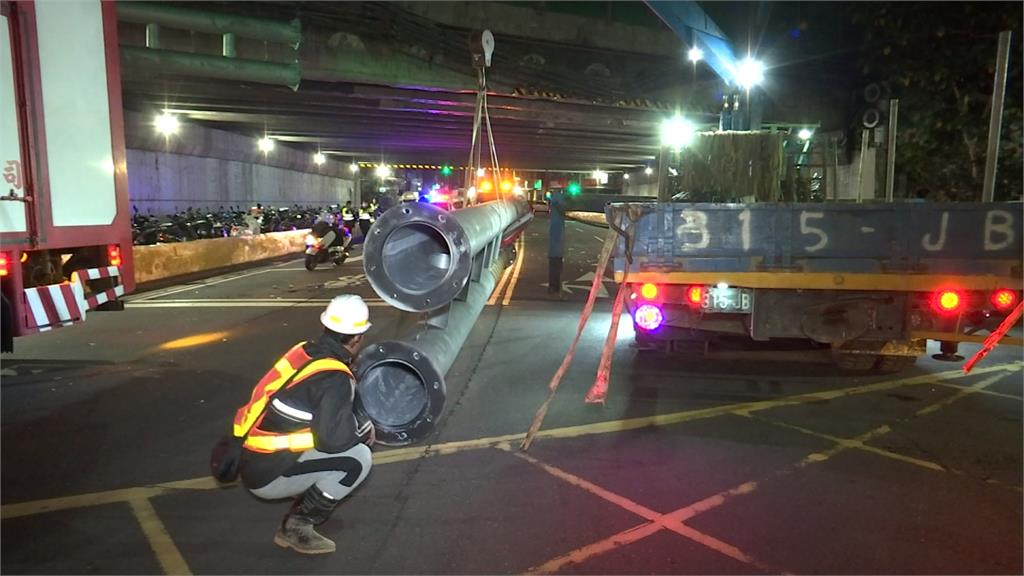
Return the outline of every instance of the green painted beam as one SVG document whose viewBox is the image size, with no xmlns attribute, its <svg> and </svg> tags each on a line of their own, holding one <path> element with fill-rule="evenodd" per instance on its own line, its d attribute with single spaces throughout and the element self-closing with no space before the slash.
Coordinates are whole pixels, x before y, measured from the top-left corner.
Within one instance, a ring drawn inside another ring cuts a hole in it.
<svg viewBox="0 0 1024 576">
<path fill-rule="evenodd" d="M 284 64 L 229 58 L 221 56 L 162 50 L 157 50 L 128 46 L 120 46 L 121 64 L 126 70 L 143 74 L 167 74 L 231 80 L 285 86 L 297 91 L 301 79 L 298 61 L 288 64 Z"/>
<path fill-rule="evenodd" d="M 158 2 L 117 2 L 118 20 L 143 24 L 158 24 L 165 27 L 215 34 L 234 34 L 241 37 L 286 44 L 297 50 L 302 42 L 301 22 L 297 19 L 287 22 L 255 18 L 224 13 L 203 11 L 166 5 Z"/>
</svg>

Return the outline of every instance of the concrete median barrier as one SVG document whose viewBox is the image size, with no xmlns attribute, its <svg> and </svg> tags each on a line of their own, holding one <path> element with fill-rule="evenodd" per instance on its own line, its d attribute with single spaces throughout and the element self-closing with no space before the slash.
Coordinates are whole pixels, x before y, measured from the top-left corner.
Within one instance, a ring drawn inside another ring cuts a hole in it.
<svg viewBox="0 0 1024 576">
<path fill-rule="evenodd" d="M 187 242 L 142 246 L 135 246 L 133 250 L 135 281 L 141 283 L 187 275 L 285 256 L 291 254 L 299 254 L 304 248 L 304 239 L 309 229 L 263 234 L 254 236 L 207 239 Z"/>
</svg>

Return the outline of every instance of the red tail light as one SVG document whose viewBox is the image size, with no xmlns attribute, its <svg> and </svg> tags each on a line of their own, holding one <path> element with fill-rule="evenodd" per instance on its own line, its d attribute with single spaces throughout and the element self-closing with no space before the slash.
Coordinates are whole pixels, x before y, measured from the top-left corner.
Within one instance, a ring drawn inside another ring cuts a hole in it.
<svg viewBox="0 0 1024 576">
<path fill-rule="evenodd" d="M 5 277 L 10 274 L 11 260 L 11 256 L 7 253 L 0 253 L 0 277 Z"/>
<path fill-rule="evenodd" d="M 122 263 L 122 259 L 120 250 L 119 245 L 113 244 L 108 246 L 108 257 L 109 265 L 114 266 L 120 266 Z"/>
<path fill-rule="evenodd" d="M 687 288 L 686 293 L 686 302 L 692 306 L 700 306 L 704 299 L 705 288 L 703 286 L 695 285 Z"/>
<path fill-rule="evenodd" d="M 935 293 L 933 297 L 932 304 L 933 308 L 938 312 L 948 314 L 959 312 L 962 308 L 964 304 L 964 298 L 960 292 L 953 290 L 940 290 Z"/>
<path fill-rule="evenodd" d="M 658 287 L 654 284 L 650 283 L 646 283 L 641 286 L 640 294 L 643 298 L 648 300 L 652 300 L 657 297 L 658 291 Z"/>
<path fill-rule="evenodd" d="M 991 295 L 991 302 L 998 311 L 1004 312 L 1012 309 L 1017 302 L 1018 296 L 1015 291 L 1008 289 L 998 289 Z"/>
</svg>

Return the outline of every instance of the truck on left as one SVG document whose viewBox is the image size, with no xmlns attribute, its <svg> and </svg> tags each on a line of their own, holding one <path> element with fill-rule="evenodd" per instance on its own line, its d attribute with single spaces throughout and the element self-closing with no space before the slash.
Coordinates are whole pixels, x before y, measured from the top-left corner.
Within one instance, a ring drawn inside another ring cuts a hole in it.
<svg viewBox="0 0 1024 576">
<path fill-rule="evenodd" d="M 0 174 L 0 290 L 2 297 L 2 350 L 12 351 L 14 338 L 83 322 L 89 310 L 123 309 L 118 298 L 134 288 L 131 232 L 115 3 L 90 0 L 67 2 L 56 0 L 16 1 L 0 0 Z"/>
</svg>

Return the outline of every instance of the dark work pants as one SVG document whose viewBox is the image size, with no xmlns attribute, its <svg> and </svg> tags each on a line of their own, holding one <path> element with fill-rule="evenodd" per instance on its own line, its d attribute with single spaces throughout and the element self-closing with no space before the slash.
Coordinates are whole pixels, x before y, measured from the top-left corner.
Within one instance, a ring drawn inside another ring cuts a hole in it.
<svg viewBox="0 0 1024 576">
<path fill-rule="evenodd" d="M 563 257 L 549 257 L 549 270 L 548 293 L 551 294 L 557 294 L 561 292 L 561 278 L 563 263 Z"/>
</svg>

